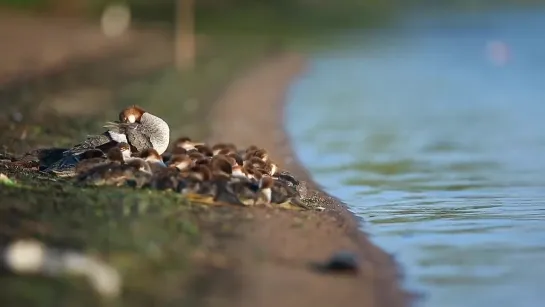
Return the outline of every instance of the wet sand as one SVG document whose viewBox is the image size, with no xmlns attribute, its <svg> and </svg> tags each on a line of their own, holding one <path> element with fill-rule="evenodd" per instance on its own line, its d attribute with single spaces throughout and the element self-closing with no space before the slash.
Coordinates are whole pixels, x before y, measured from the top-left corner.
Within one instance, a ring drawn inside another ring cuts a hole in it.
<svg viewBox="0 0 545 307">
<path fill-rule="evenodd" d="M 266 148 L 270 151 L 271 158 L 283 168 L 293 172 L 297 177 L 307 181 L 308 187 L 305 198 L 314 200 L 327 209 L 322 212 L 295 212 L 282 210 L 252 209 L 253 220 L 245 229 L 243 239 L 229 248 L 230 253 L 241 259 L 240 266 L 232 272 L 241 286 L 235 306 L 402 306 L 408 304 L 408 296 L 400 289 L 398 272 L 393 258 L 369 242 L 365 234 L 358 230 L 358 221 L 340 201 L 320 191 L 297 159 L 290 145 L 290 141 L 283 128 L 285 95 L 291 83 L 305 68 L 305 60 L 300 54 L 288 53 L 271 57 L 234 82 L 217 102 L 210 114 L 211 131 L 210 142 L 232 142 L 241 146 L 255 145 Z M 308 261 L 321 261 L 340 249 L 357 253 L 362 265 L 359 276 L 339 276 L 318 274 L 308 269 Z M 255 257 L 256 249 L 261 256 Z"/>
</svg>

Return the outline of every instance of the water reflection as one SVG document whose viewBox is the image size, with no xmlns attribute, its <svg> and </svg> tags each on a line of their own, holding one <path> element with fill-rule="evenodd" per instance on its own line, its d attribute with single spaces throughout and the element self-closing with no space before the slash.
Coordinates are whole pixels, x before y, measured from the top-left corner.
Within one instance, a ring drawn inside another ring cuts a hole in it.
<svg viewBox="0 0 545 307">
<path fill-rule="evenodd" d="M 426 291 L 429 297 L 424 301 L 426 306 L 538 306 L 545 298 L 541 284 L 545 271 L 541 263 L 545 256 L 545 148 L 544 96 L 545 44 L 541 29 L 545 28 L 545 11 L 523 11 L 420 15 L 409 18 L 397 29 L 377 30 L 346 36 L 351 43 L 338 50 L 317 54 L 312 59 L 310 71 L 293 87 L 287 112 L 287 125 L 299 156 L 310 169 L 319 183 L 350 205 L 352 210 L 367 221 L 363 226 L 380 246 L 395 254 L 406 272 L 408 288 Z"/>
</svg>

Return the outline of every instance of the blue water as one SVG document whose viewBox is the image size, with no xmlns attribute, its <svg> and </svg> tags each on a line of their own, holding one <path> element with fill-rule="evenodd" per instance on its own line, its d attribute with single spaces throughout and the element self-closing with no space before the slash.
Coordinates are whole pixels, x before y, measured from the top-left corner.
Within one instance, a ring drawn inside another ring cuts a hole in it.
<svg viewBox="0 0 545 307">
<path fill-rule="evenodd" d="M 374 242 L 395 256 L 405 273 L 405 288 L 426 294 L 421 305 L 447 307 L 500 306 L 535 307 L 545 303 L 545 160 L 545 10 L 528 10 L 469 13 L 413 13 L 392 27 L 351 33 L 341 38 L 339 47 L 311 54 L 309 71 L 292 86 L 287 111 L 287 127 L 299 157 L 322 186 L 348 204 L 352 210 L 366 221 L 361 228 L 370 233 Z"/>
</svg>

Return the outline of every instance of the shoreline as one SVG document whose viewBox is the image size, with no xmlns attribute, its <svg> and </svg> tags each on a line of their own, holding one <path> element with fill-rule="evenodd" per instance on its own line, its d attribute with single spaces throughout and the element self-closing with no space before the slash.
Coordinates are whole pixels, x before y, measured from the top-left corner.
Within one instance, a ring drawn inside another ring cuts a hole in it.
<svg viewBox="0 0 545 307">
<path fill-rule="evenodd" d="M 229 251 L 241 259 L 240 272 L 232 272 L 230 277 L 238 279 L 241 284 L 237 306 L 331 306 L 339 304 L 346 306 L 404 306 L 409 304 L 409 294 L 401 288 L 399 270 L 392 257 L 370 242 L 366 235 L 359 230 L 359 222 L 354 214 L 349 211 L 347 206 L 324 192 L 313 182 L 307 170 L 301 165 L 291 147 L 289 138 L 284 128 L 284 116 L 285 96 L 294 79 L 306 70 L 306 62 L 304 57 L 296 53 L 284 53 L 265 60 L 234 81 L 216 103 L 210 113 L 209 121 L 212 125 L 209 142 L 232 142 L 242 147 L 254 144 L 267 149 L 272 159 L 306 183 L 306 193 L 302 193 L 303 197 L 317 202 L 326 209 L 322 212 L 295 212 L 271 209 L 251 208 L 253 218 L 250 224 L 244 226 L 243 236 L 238 244 Z M 357 277 L 341 278 L 331 275 L 319 275 L 306 267 L 309 261 L 326 260 L 331 254 L 341 250 L 348 250 L 357 254 L 362 265 L 360 273 Z M 248 254 L 256 248 L 266 255 L 258 261 Z M 290 227 L 294 220 L 303 220 L 297 227 Z M 290 228 L 289 233 L 282 232 L 286 228 Z"/>
</svg>

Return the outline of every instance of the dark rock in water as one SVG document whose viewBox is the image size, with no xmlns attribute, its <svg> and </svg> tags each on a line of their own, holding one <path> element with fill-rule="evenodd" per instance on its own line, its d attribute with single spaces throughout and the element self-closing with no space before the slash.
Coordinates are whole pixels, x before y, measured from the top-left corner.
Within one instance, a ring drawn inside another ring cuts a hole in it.
<svg viewBox="0 0 545 307">
<path fill-rule="evenodd" d="M 342 251 L 336 253 L 329 258 L 326 262 L 322 263 L 315 263 L 311 265 L 313 269 L 323 273 L 344 273 L 357 274 L 359 270 L 359 263 L 357 255 L 355 253 L 348 251 Z"/>
</svg>

